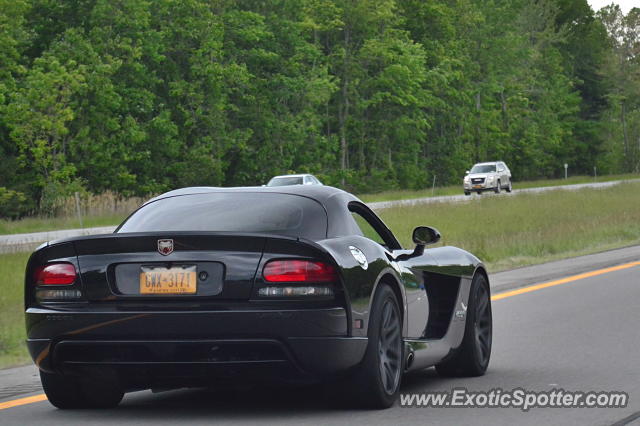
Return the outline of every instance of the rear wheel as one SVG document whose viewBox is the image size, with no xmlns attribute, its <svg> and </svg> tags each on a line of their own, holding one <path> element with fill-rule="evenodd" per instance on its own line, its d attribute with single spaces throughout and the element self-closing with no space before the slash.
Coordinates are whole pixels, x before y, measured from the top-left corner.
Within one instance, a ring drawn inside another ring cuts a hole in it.
<svg viewBox="0 0 640 426">
<path fill-rule="evenodd" d="M 437 365 L 436 370 L 441 376 L 482 376 L 486 371 L 490 359 L 492 340 L 492 314 L 488 283 L 483 274 L 476 274 L 471 286 L 463 341 L 452 357 Z"/>
<path fill-rule="evenodd" d="M 464 191 L 464 195 L 466 196 L 470 196 L 470 191 Z"/>
<path fill-rule="evenodd" d="M 89 408 L 111 408 L 117 406 L 125 395 L 118 385 L 116 380 L 111 377 L 92 377 L 80 378 L 53 373 L 48 373 L 40 371 L 40 375 L 43 388 L 46 395 L 51 404 L 60 409 Z"/>
<path fill-rule="evenodd" d="M 402 323 L 399 306 L 395 293 L 388 285 L 381 283 L 376 292 L 372 306 L 368 335 L 368 345 L 363 361 L 355 372 L 350 383 L 350 391 L 358 404 L 370 408 L 388 408 L 394 403 L 398 396 L 404 365 L 402 331 Z"/>
<path fill-rule="evenodd" d="M 510 193 L 512 192 L 512 184 L 510 180 L 509 183 L 506 189 L 507 192 Z"/>
</svg>

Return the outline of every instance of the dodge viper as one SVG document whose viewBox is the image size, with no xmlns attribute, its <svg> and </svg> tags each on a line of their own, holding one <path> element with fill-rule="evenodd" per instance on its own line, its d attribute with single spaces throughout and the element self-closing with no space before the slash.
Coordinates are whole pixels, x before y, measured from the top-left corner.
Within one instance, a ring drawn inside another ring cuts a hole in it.
<svg viewBox="0 0 640 426">
<path fill-rule="evenodd" d="M 338 389 L 348 389 L 354 404 L 385 408 L 395 403 L 404 373 L 433 366 L 443 376 L 477 376 L 485 373 L 491 353 L 492 321 L 488 276 L 484 265 L 470 253 L 455 247 L 424 248 L 440 240 L 437 229 L 420 225 L 413 232 L 414 247 L 405 249 L 378 216 L 354 195 L 328 186 L 232 188 L 193 187 L 172 191 L 147 201 L 110 234 L 70 238 L 42 244 L 29 258 L 25 278 L 27 343 L 49 401 L 58 408 L 113 407 L 121 401 L 125 392 L 142 389 L 221 386 L 249 382 L 333 383 Z"/>
</svg>

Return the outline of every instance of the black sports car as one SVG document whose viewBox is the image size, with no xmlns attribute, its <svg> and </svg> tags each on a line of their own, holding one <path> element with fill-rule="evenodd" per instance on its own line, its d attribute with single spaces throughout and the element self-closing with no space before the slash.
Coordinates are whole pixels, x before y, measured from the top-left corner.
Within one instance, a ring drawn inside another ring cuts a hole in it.
<svg viewBox="0 0 640 426">
<path fill-rule="evenodd" d="M 360 404 L 388 408 L 397 397 L 403 372 L 435 366 L 439 374 L 475 376 L 485 373 L 491 352 L 492 322 L 487 272 L 478 258 L 456 247 L 423 248 L 441 239 L 437 229 L 418 226 L 413 233 L 414 249 L 404 250 L 388 228 L 358 197 L 328 186 L 292 186 L 271 188 L 188 188 L 169 192 L 146 202 L 111 234 L 64 239 L 42 245 L 32 255 L 26 268 L 25 299 L 29 351 L 40 371 L 44 391 L 52 404 L 60 408 L 116 406 L 129 389 L 217 386 L 251 380 L 282 380 L 295 383 L 332 380 Z"/>
</svg>

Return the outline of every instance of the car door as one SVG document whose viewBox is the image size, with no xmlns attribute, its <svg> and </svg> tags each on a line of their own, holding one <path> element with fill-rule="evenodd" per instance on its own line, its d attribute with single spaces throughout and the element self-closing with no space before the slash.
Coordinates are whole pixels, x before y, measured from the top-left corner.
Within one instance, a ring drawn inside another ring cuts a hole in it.
<svg viewBox="0 0 640 426">
<path fill-rule="evenodd" d="M 409 256 L 414 250 L 406 250 L 402 248 L 393 234 L 373 212 L 361 203 L 351 203 L 349 209 L 355 221 L 363 236 L 382 246 L 386 253 L 389 261 L 400 277 L 405 294 L 406 312 L 405 318 L 407 323 L 405 329 L 407 333 L 406 337 L 418 339 L 423 337 L 429 316 L 429 303 L 424 284 L 424 269 L 429 262 L 432 266 L 437 262 L 426 252 L 421 257 L 408 260 L 402 258 Z"/>
</svg>

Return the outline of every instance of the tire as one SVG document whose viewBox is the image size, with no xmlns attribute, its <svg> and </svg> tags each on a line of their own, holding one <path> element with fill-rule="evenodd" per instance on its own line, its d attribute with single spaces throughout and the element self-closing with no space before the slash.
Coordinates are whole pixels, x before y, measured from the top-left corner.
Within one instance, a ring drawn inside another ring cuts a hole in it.
<svg viewBox="0 0 640 426">
<path fill-rule="evenodd" d="M 501 192 L 501 184 L 500 180 L 498 180 L 495 189 L 494 187 L 494 191 L 497 195 L 498 194 Z"/>
<path fill-rule="evenodd" d="M 509 183 L 506 189 L 506 192 L 511 193 L 512 191 L 512 184 L 510 180 Z"/>
<path fill-rule="evenodd" d="M 381 283 L 376 291 L 372 306 L 368 332 L 368 345 L 362 362 L 358 367 L 349 381 L 349 393 L 353 396 L 352 400 L 358 406 L 381 409 L 390 407 L 397 400 L 404 368 L 404 360 L 402 332 L 402 321 L 398 301 L 394 292 L 388 285 Z"/>
<path fill-rule="evenodd" d="M 470 191 L 464 191 L 464 195 L 466 196 L 470 196 L 471 192 L 470 194 Z"/>
<path fill-rule="evenodd" d="M 484 375 L 487 369 L 490 359 L 492 340 L 492 316 L 489 287 L 486 278 L 481 274 L 476 274 L 472 282 L 468 305 L 464 336 L 461 344 L 454 354 L 436 366 L 436 370 L 439 375 L 447 377 L 472 377 Z"/>
<path fill-rule="evenodd" d="M 48 373 L 40 371 L 41 382 L 45 393 L 50 403 L 60 409 L 103 408 L 112 408 L 118 405 L 124 396 L 124 392 L 120 388 L 115 379 L 106 377 L 96 378 L 85 378 L 81 379 L 54 373 Z"/>
</svg>

